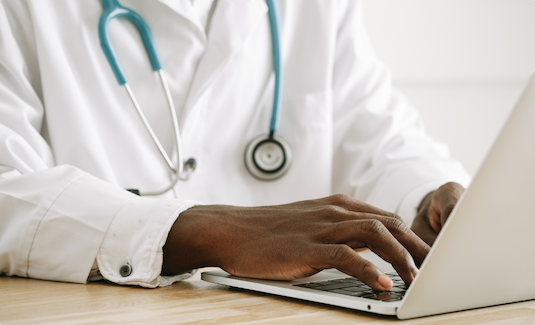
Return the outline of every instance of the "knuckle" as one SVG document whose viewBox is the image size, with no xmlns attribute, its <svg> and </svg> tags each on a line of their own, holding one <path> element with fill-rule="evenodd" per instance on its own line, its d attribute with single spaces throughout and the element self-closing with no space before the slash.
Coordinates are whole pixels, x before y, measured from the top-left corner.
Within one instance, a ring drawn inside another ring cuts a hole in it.
<svg viewBox="0 0 535 325">
<path fill-rule="evenodd" d="M 349 205 L 353 199 L 348 195 L 344 194 L 335 194 L 330 197 L 331 200 L 330 200 L 333 205 L 344 207 Z"/>
<path fill-rule="evenodd" d="M 464 191 L 464 187 L 458 183 L 454 182 L 448 182 L 439 187 L 439 189 L 442 193 L 443 192 L 462 193 Z"/>
<path fill-rule="evenodd" d="M 399 244 L 398 253 L 397 251 L 397 256 L 398 256 L 402 259 L 406 261 L 411 260 L 412 260 L 412 256 L 409 252 L 404 246 L 400 245 Z"/>
<path fill-rule="evenodd" d="M 360 260 L 362 261 L 358 261 L 356 266 L 359 271 L 359 273 L 362 277 L 363 276 L 370 271 L 371 271 L 370 263 L 364 260 Z"/>
<path fill-rule="evenodd" d="M 334 264 L 338 264 L 343 261 L 346 260 L 351 253 L 350 251 L 352 251 L 350 247 L 345 245 L 334 245 L 330 252 L 330 256 L 329 257 L 333 265 Z"/>
<path fill-rule="evenodd" d="M 361 261 L 363 262 L 359 262 L 359 268 L 361 273 L 363 273 L 367 271 L 368 267 L 368 263 Z"/>
<path fill-rule="evenodd" d="M 376 220 L 366 220 L 364 226 L 364 230 L 372 235 L 375 235 L 383 233 L 386 230 L 385 227 L 380 221 Z"/>
<path fill-rule="evenodd" d="M 330 217 L 334 217 L 339 215 L 343 213 L 344 212 L 343 209 L 335 205 L 327 205 L 322 207 L 321 211 L 324 216 Z"/>
<path fill-rule="evenodd" d="M 460 186 L 461 185 L 455 182 L 448 182 L 443 185 L 443 186 L 447 188 L 456 188 Z"/>
<path fill-rule="evenodd" d="M 407 227 L 405 223 L 400 219 L 394 218 L 389 218 L 384 221 L 386 227 L 391 230 L 400 232 L 402 231 L 406 231 Z"/>
</svg>

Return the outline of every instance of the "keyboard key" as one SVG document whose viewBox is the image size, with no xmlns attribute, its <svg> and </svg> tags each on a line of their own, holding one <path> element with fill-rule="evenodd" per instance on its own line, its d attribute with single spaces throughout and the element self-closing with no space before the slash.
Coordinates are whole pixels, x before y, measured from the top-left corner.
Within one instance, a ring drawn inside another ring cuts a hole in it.
<svg viewBox="0 0 535 325">
<path fill-rule="evenodd" d="M 381 300 L 390 299 L 394 298 L 395 297 L 399 297 L 399 295 L 395 293 L 391 292 L 384 292 L 376 294 L 376 297 Z"/>
<path fill-rule="evenodd" d="M 344 288 L 349 286 L 351 286 L 346 283 L 334 283 L 330 284 L 324 285 L 317 287 L 312 287 L 311 289 L 326 291 L 336 289 Z"/>
<path fill-rule="evenodd" d="M 402 299 L 408 287 L 396 273 L 385 273 L 393 279 L 393 288 L 389 291 L 377 291 L 372 289 L 359 280 L 353 277 L 331 280 L 297 284 L 293 285 L 296 286 L 311 289 L 336 293 L 351 296 L 366 298 L 384 301 L 398 301 Z"/>
<path fill-rule="evenodd" d="M 404 283 L 395 283 L 394 282 L 393 287 L 403 288 L 407 289 L 408 287 L 409 286 Z"/>
<path fill-rule="evenodd" d="M 376 300 L 387 302 L 393 302 L 402 300 L 405 293 L 408 287 L 397 273 L 393 272 L 388 272 L 387 275 L 393 280 L 393 288 L 389 291 L 377 291 L 372 289 L 361 281 L 353 277 L 307 283 L 295 284 L 294 286 L 317 290 L 324 291 L 350 296 Z"/>
<path fill-rule="evenodd" d="M 350 278 L 339 279 L 342 280 L 345 282 L 356 283 L 363 283 L 360 280 L 354 277 L 348 277 Z"/>
<path fill-rule="evenodd" d="M 394 286 L 390 291 L 392 292 L 405 293 L 407 290 L 405 288 L 397 287 Z"/>
<path fill-rule="evenodd" d="M 362 283 L 359 279 L 352 277 L 350 278 L 338 279 L 345 282 L 358 282 Z"/>
<path fill-rule="evenodd" d="M 386 302 L 392 302 L 399 301 L 403 299 L 403 294 L 395 292 L 382 292 L 370 290 L 358 292 L 356 291 L 350 291 L 346 289 L 339 289 L 327 290 L 330 292 L 350 296 L 383 301 Z"/>
<path fill-rule="evenodd" d="M 328 281 L 324 281 L 310 282 L 312 283 L 320 285 L 326 285 L 331 283 L 331 281 L 327 280 Z"/>
<path fill-rule="evenodd" d="M 341 289 L 337 289 L 329 291 L 330 292 L 331 292 L 349 296 L 360 297 L 366 298 L 371 296 L 375 296 L 376 295 L 370 292 L 354 292 L 348 291 Z"/>
<path fill-rule="evenodd" d="M 352 296 L 366 298 L 375 297 L 375 294 L 372 292 L 355 292 L 350 295 Z"/>
<path fill-rule="evenodd" d="M 301 284 L 294 284 L 293 286 L 303 287 L 308 288 L 312 288 L 320 286 L 319 284 L 313 283 L 303 283 Z"/>
<path fill-rule="evenodd" d="M 385 274 L 389 276 L 394 277 L 399 276 L 399 274 L 395 272 L 386 272 Z"/>
<path fill-rule="evenodd" d="M 346 282 L 352 282 L 347 280 L 349 279 L 345 279 L 345 278 L 343 279 L 339 279 L 331 280 L 331 282 L 343 283 Z"/>
<path fill-rule="evenodd" d="M 353 292 L 361 292 L 370 291 L 370 287 L 365 286 L 350 286 L 352 287 L 347 287 L 343 289 L 345 290 Z"/>
</svg>

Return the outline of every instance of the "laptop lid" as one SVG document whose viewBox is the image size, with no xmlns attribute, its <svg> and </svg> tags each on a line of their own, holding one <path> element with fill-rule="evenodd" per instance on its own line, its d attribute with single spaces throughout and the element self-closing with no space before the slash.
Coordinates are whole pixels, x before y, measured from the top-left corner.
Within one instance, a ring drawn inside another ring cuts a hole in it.
<svg viewBox="0 0 535 325">
<path fill-rule="evenodd" d="M 535 211 L 532 204 L 535 204 L 535 77 L 532 77 L 514 110 L 511 114 L 472 182 L 455 208 L 422 266 L 419 274 L 407 292 L 402 305 L 398 311 L 398 317 L 402 319 L 507 303 L 535 299 Z M 486 116 L 481 116 L 482 124 Z M 477 131 L 476 124 L 473 131 Z"/>
</svg>

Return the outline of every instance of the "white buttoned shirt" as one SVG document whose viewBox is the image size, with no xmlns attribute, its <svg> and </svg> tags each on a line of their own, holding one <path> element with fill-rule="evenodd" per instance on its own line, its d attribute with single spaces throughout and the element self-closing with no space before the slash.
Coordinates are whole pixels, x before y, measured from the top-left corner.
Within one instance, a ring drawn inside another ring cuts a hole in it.
<svg viewBox="0 0 535 325">
<path fill-rule="evenodd" d="M 456 181 L 466 186 L 470 178 L 459 162 L 450 157 L 446 146 L 427 137 L 418 111 L 392 86 L 389 70 L 376 58 L 363 24 L 361 0 L 278 1 L 284 82 L 279 133 L 293 148 L 293 166 L 279 181 L 262 182 L 249 175 L 243 161 L 245 147 L 252 138 L 268 132 L 273 94 L 271 43 L 266 4 L 261 0 L 218 0 L 210 19 L 208 35 L 191 0 L 120 0 L 121 4 L 138 12 L 151 28 L 161 56 L 179 118 L 184 156 L 196 158 L 198 168 L 187 182 L 179 182 L 171 191 L 156 198 L 137 197 L 125 188 L 157 190 L 169 184 L 171 174 L 139 118 L 124 89 L 119 86 L 100 47 L 97 26 L 103 8 L 99 0 L 1 0 L 0 13 L 0 272 L 8 275 L 85 283 L 94 264 L 104 278 L 117 283 L 152 287 L 169 284 L 187 276 L 161 277 L 162 249 L 171 226 L 184 210 L 199 204 L 272 205 L 342 193 L 401 215 L 410 224 L 424 195 L 448 181 Z M 175 159 L 172 127 L 163 90 L 150 65 L 136 29 L 120 18 L 109 25 L 112 42 L 139 103 L 166 151 Z M 128 264 L 131 272 L 120 272 Z"/>
</svg>

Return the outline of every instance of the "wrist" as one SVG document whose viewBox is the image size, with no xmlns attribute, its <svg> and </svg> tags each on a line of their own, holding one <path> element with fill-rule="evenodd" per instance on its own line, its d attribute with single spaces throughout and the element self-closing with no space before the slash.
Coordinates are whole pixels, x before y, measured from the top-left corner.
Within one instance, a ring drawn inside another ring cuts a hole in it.
<svg viewBox="0 0 535 325">
<path fill-rule="evenodd" d="M 217 266 L 216 259 L 213 258 L 214 250 L 211 246 L 218 241 L 210 231 L 210 222 L 206 222 L 206 216 L 199 212 L 201 206 L 191 208 L 181 213 L 174 223 L 169 232 L 168 238 L 163 248 L 163 258 L 162 275 L 172 275 L 187 272 L 198 268 L 212 266 Z"/>
</svg>

